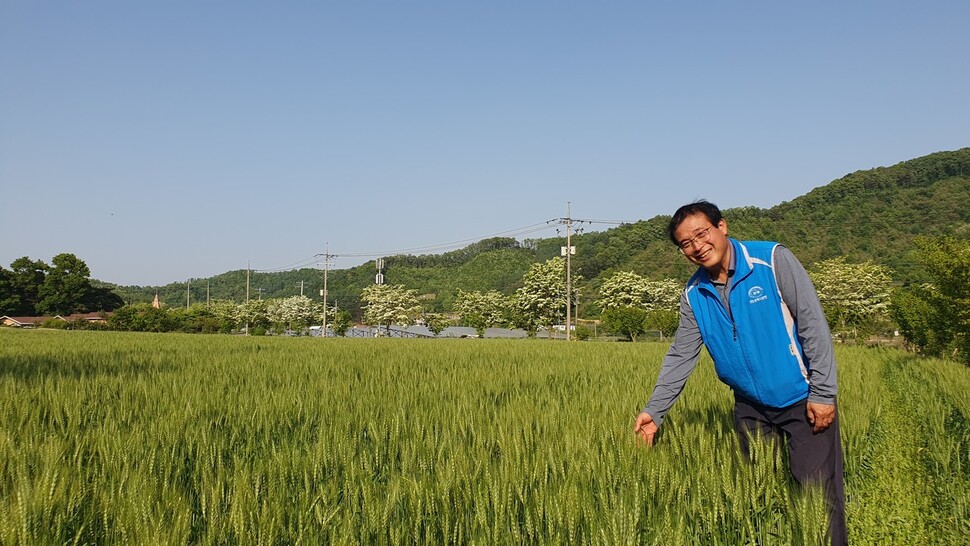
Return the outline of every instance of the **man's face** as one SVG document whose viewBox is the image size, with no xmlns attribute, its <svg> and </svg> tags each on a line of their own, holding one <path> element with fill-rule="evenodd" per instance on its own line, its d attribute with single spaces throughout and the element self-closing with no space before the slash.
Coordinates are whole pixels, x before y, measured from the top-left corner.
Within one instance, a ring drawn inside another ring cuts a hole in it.
<svg viewBox="0 0 970 546">
<path fill-rule="evenodd" d="M 674 231 L 675 238 L 681 246 L 681 250 L 690 262 L 714 272 L 718 272 L 722 269 L 726 271 L 729 265 L 730 254 L 729 253 L 730 243 L 727 237 L 727 226 L 723 218 L 715 227 L 703 213 L 696 213 L 685 218 Z"/>
</svg>

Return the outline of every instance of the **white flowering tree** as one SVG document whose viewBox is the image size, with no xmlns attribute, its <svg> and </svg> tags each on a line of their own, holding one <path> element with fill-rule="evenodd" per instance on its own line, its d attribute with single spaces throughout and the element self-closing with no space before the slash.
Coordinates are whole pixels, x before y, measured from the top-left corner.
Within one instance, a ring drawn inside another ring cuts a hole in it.
<svg viewBox="0 0 970 546">
<path fill-rule="evenodd" d="M 625 307 L 642 307 L 647 290 L 647 279 L 633 272 L 627 271 L 619 271 L 604 281 L 599 291 L 600 297 L 597 302 L 601 309 L 607 310 Z"/>
<path fill-rule="evenodd" d="M 209 305 L 209 313 L 226 326 L 224 330 L 229 331 L 238 327 L 240 323 L 240 308 L 232 300 L 214 300 Z"/>
<path fill-rule="evenodd" d="M 484 334 L 484 329 L 488 327 L 503 326 L 507 324 L 510 313 L 510 303 L 508 298 L 499 292 L 493 290 L 486 292 L 475 291 L 467 293 L 459 288 L 454 305 L 454 309 L 458 314 L 462 323 L 475 328 L 480 336 Z"/>
<path fill-rule="evenodd" d="M 680 295 L 683 290 L 683 284 L 673 279 L 664 279 L 655 281 L 649 280 L 633 272 L 623 271 L 616 273 L 605 281 L 600 290 L 600 297 L 596 302 L 603 310 L 627 307 L 639 307 L 647 311 L 662 310 L 677 310 L 679 306 Z"/>
<path fill-rule="evenodd" d="M 268 300 L 251 300 L 248 302 L 238 305 L 238 316 L 240 323 L 246 325 L 251 331 L 253 328 L 262 329 L 269 326 L 268 305 Z"/>
<path fill-rule="evenodd" d="M 648 281 L 644 301 L 644 307 L 647 311 L 646 326 L 648 330 L 655 330 L 659 332 L 661 337 L 672 335 L 676 330 L 679 324 L 679 306 L 684 287 L 682 282 L 670 278 L 653 281 Z"/>
<path fill-rule="evenodd" d="M 538 327 L 550 328 L 564 319 L 566 313 L 567 297 L 565 260 L 559 256 L 542 263 L 533 264 L 523 278 L 523 286 L 515 292 L 512 305 L 517 324 L 532 335 Z M 569 303 L 574 306 L 579 292 L 574 288 L 571 292 L 572 301 Z M 581 281 L 581 277 L 575 274 L 572 279 L 575 284 Z"/>
<path fill-rule="evenodd" d="M 650 280 L 646 282 L 644 297 L 644 308 L 648 311 L 678 311 L 681 295 L 684 290 L 684 284 L 674 279 L 668 278 L 654 281 Z"/>
<path fill-rule="evenodd" d="M 623 271 L 616 273 L 605 281 L 600 290 L 600 297 L 596 302 L 604 310 L 603 318 L 608 328 L 635 341 L 637 336 L 648 330 L 656 330 L 660 332 L 661 337 L 672 334 L 676 329 L 679 319 L 678 310 L 683 284 L 673 279 L 649 280 L 633 272 Z"/>
<path fill-rule="evenodd" d="M 422 309 L 418 301 L 415 291 L 407 289 L 402 285 L 370 285 L 361 292 L 362 307 L 364 311 L 363 320 L 367 325 L 389 328 L 393 324 L 407 326 L 413 323 L 415 318 L 421 315 Z"/>
<path fill-rule="evenodd" d="M 875 326 L 888 320 L 892 281 L 890 271 L 887 267 L 868 262 L 862 263 L 848 263 L 843 256 L 815 263 L 809 275 L 816 289 L 830 326 L 838 334 L 854 333 L 857 337 L 870 332 Z"/>
<path fill-rule="evenodd" d="M 267 309 L 269 320 L 281 329 L 304 329 L 316 321 L 322 320 L 322 305 L 305 296 L 294 296 L 286 298 L 270 300 Z"/>
</svg>

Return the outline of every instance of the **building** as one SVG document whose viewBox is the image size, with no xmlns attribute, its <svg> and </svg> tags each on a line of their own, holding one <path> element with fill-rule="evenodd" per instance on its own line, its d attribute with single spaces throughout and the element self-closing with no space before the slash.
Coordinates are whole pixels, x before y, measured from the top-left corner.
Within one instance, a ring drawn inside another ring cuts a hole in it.
<svg viewBox="0 0 970 546">
<path fill-rule="evenodd" d="M 0 325 L 10 327 L 29 328 L 36 327 L 53 317 L 48 316 L 38 317 L 20 317 L 0 316 Z"/>
<path fill-rule="evenodd" d="M 0 316 L 0 325 L 9 327 L 28 328 L 40 327 L 44 322 L 53 319 L 57 319 L 69 323 L 73 323 L 82 321 L 89 323 L 105 323 L 108 317 L 112 313 L 98 312 L 93 312 L 89 313 L 77 313 L 66 316 L 57 315 L 52 317 L 51 316 L 29 317 L 20 317 Z"/>
</svg>

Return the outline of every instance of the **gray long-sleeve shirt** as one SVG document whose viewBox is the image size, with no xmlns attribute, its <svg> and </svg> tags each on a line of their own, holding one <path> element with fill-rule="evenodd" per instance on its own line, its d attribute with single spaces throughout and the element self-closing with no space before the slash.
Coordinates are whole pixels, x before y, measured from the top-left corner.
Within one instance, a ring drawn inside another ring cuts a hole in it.
<svg viewBox="0 0 970 546">
<path fill-rule="evenodd" d="M 809 401 L 834 405 L 837 390 L 836 365 L 831 334 L 815 289 L 803 266 L 788 248 L 778 244 L 774 254 L 774 274 L 783 299 L 795 322 L 797 335 L 804 351 L 809 377 Z M 652 395 L 643 411 L 649 414 L 659 427 L 667 413 L 681 393 L 688 378 L 695 368 L 703 343 L 697 321 L 689 304 L 685 292 L 681 295 L 679 325 L 673 341 L 662 363 L 658 379 Z M 730 291 L 735 257 L 732 255 L 727 285 L 716 285 L 723 302 L 730 313 L 728 295 Z"/>
</svg>

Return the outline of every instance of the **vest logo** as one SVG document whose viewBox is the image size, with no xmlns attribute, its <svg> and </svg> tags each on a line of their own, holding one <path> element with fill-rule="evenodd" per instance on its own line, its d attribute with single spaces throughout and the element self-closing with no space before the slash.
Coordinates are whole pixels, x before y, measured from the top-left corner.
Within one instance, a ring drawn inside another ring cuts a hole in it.
<svg viewBox="0 0 970 546">
<path fill-rule="evenodd" d="M 764 292 L 763 288 L 759 286 L 755 286 L 750 288 L 748 292 L 749 300 L 749 304 L 753 304 L 758 302 L 767 300 L 768 296 Z"/>
</svg>

